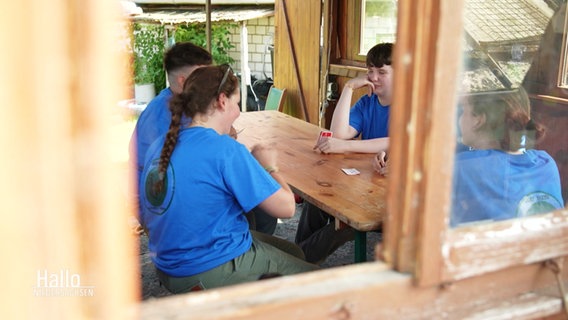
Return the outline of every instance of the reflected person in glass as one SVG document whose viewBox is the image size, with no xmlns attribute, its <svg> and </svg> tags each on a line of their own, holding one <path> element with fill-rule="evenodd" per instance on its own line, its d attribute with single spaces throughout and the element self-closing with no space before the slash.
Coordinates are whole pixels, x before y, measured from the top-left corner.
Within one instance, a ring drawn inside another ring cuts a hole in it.
<svg viewBox="0 0 568 320">
<path fill-rule="evenodd" d="M 522 87 L 511 91 L 468 94 L 462 98 L 459 121 L 462 143 L 469 147 L 469 151 L 460 152 L 456 156 L 454 172 L 452 210 L 449 224 L 453 227 L 474 222 L 503 220 L 553 211 L 564 206 L 562 197 L 559 173 L 556 163 L 546 151 L 533 149 L 536 143 L 544 134 L 544 128 L 530 118 L 530 100 Z"/>
</svg>

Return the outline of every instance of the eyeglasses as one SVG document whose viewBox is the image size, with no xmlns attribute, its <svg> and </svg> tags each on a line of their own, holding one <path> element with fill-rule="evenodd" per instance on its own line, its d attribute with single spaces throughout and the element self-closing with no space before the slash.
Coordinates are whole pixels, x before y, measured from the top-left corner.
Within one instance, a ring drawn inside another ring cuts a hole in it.
<svg viewBox="0 0 568 320">
<path fill-rule="evenodd" d="M 217 95 L 219 95 L 223 86 L 227 80 L 229 73 L 232 69 L 229 64 L 225 64 L 225 65 L 227 68 L 225 73 L 223 77 L 221 82 L 220 83 L 217 91 Z"/>
</svg>

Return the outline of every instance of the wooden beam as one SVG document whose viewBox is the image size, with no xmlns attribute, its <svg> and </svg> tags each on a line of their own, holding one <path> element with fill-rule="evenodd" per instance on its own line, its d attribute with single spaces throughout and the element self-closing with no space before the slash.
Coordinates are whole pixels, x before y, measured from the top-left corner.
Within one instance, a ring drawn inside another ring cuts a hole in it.
<svg viewBox="0 0 568 320">
<path fill-rule="evenodd" d="M 333 75 L 352 78 L 356 77 L 361 74 L 367 73 L 367 69 L 362 67 L 351 66 L 345 65 L 331 64 L 330 67 L 330 74 Z"/>
<path fill-rule="evenodd" d="M 138 276 L 136 245 L 128 224 L 128 216 L 132 212 L 127 200 L 129 175 L 112 162 L 110 149 L 115 138 L 111 136 L 112 113 L 118 110 L 117 101 L 125 96 L 126 56 L 119 60 L 117 30 L 121 25 L 117 2 L 113 0 L 62 1 L 50 2 L 23 0 L 4 3 L 0 12 L 0 33 L 3 40 L 10 44 L 10 49 L 0 51 L 0 79 L 3 101 L 6 105 L 0 118 L 0 145 L 6 153 L 0 160 L 3 171 L 0 186 L 1 197 L 0 212 L 2 216 L 0 250 L 3 256 L 0 298 L 3 302 L 0 314 L 1 319 L 130 319 L 135 317 L 128 308 L 138 299 L 137 284 Z"/>
<path fill-rule="evenodd" d="M 541 265 L 526 266 L 440 286 L 416 287 L 410 275 L 387 270 L 387 265 L 375 262 L 359 264 L 347 267 L 330 269 L 298 275 L 260 281 L 249 284 L 152 300 L 142 303 L 140 310 L 142 319 L 170 318 L 183 319 L 266 319 L 268 314 L 271 319 L 434 319 L 442 318 L 455 319 L 474 318 L 487 319 L 491 315 L 498 319 L 526 319 L 541 318 L 562 314 L 562 304 L 554 275 L 551 271 Z M 566 267 L 562 278 L 567 279 Z"/>
</svg>

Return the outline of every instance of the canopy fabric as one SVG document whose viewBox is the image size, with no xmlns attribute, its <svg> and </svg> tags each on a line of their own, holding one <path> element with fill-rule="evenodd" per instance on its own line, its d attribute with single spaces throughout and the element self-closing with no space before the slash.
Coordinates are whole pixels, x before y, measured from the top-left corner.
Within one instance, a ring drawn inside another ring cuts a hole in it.
<svg viewBox="0 0 568 320">
<path fill-rule="evenodd" d="M 163 10 L 151 12 L 147 12 L 134 16 L 133 19 L 138 22 L 149 22 L 174 25 L 179 24 L 204 23 L 207 21 L 205 7 L 200 8 L 179 10 Z M 213 7 L 211 14 L 211 21 L 215 22 L 220 21 L 230 21 L 237 22 L 260 18 L 274 15 L 274 6 L 225 6 L 223 7 Z"/>
</svg>

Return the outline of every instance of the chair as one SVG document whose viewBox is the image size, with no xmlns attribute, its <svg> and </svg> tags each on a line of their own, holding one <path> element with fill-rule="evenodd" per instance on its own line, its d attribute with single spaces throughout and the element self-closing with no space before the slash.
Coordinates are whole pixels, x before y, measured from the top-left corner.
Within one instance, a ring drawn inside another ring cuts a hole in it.
<svg viewBox="0 0 568 320">
<path fill-rule="evenodd" d="M 269 90 L 269 91 L 265 105 L 265 110 L 276 110 L 282 112 L 284 102 L 286 94 L 286 89 L 279 89 L 273 86 L 271 86 Z"/>
</svg>

